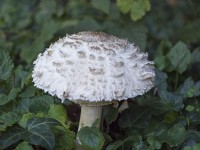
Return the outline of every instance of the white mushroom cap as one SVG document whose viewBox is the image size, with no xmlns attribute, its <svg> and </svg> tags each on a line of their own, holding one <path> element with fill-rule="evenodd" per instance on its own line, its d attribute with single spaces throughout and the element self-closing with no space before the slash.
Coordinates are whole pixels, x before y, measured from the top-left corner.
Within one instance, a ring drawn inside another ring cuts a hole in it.
<svg viewBox="0 0 200 150">
<path fill-rule="evenodd" d="M 122 39 L 100 32 L 81 32 L 73 35 L 67 35 L 50 46 L 43 54 L 39 54 L 37 59 L 34 62 L 35 66 L 32 75 L 35 86 L 49 93 L 53 96 L 55 95 L 63 101 L 67 99 L 74 101 L 87 101 L 94 102 L 118 100 L 123 100 L 134 97 L 138 95 L 142 95 L 151 89 L 154 85 L 155 72 L 154 71 L 153 62 L 147 60 L 148 54 L 140 52 L 138 47 L 134 44 Z"/>
</svg>

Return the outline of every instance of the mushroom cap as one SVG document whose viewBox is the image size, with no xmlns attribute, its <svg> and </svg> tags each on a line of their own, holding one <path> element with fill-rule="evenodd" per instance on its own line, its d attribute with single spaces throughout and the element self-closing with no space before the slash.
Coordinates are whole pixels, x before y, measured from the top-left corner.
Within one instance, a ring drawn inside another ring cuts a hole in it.
<svg viewBox="0 0 200 150">
<path fill-rule="evenodd" d="M 153 64 L 153 62 L 147 60 L 148 54 L 140 51 L 139 47 L 132 43 L 130 43 L 126 40 L 117 38 L 117 37 L 101 32 L 81 32 L 71 35 L 67 35 L 50 46 L 43 54 L 39 54 L 37 59 L 34 62 L 34 67 L 32 76 L 35 86 L 54 96 L 55 95 L 63 101 L 67 99 L 77 102 L 81 101 L 92 102 L 97 102 L 117 100 L 123 100 L 141 95 L 150 90 L 154 85 L 155 74 Z"/>
</svg>

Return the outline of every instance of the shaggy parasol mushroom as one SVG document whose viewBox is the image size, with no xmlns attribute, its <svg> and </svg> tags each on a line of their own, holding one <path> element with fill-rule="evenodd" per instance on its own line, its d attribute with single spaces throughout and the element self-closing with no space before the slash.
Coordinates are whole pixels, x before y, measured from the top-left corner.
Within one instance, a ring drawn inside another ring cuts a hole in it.
<svg viewBox="0 0 200 150">
<path fill-rule="evenodd" d="M 134 43 L 130 43 L 126 40 L 117 38 L 117 37 L 100 32 L 82 32 L 72 35 L 67 35 L 50 46 L 43 54 L 39 54 L 38 59 L 33 63 L 35 64 L 32 77 L 36 87 L 44 90 L 53 96 L 55 95 L 63 101 L 66 99 L 70 100 L 81 105 L 81 116 L 79 125 L 79 129 L 84 126 L 91 126 L 96 120 L 101 118 L 102 106 L 103 105 L 116 101 L 125 100 L 129 98 L 132 98 L 138 95 L 142 95 L 153 87 L 155 74 L 153 64 L 153 62 L 147 60 L 148 54 L 140 52 L 139 48 Z"/>
</svg>

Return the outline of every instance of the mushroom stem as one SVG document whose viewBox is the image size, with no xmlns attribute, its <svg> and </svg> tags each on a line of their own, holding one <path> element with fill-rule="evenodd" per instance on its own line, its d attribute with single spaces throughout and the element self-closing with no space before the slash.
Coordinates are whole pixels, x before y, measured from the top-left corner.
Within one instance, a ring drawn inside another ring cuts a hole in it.
<svg viewBox="0 0 200 150">
<path fill-rule="evenodd" d="M 95 106 L 81 105 L 81 114 L 80 119 L 79 126 L 78 130 L 80 130 L 82 127 L 87 126 L 91 127 L 96 120 L 99 119 L 99 121 L 96 125 L 96 126 L 98 129 L 100 125 L 100 121 L 102 113 L 102 106 Z"/>
<path fill-rule="evenodd" d="M 100 106 L 93 105 L 91 106 L 86 104 L 82 104 L 81 107 L 81 113 L 80 118 L 78 132 L 82 127 L 87 126 L 91 127 L 94 123 L 96 123 L 95 125 L 98 129 L 100 126 L 100 124 L 102 112 L 102 108 L 101 104 Z M 75 150 L 84 150 L 84 149 L 81 145 L 81 143 L 78 137 L 76 139 Z M 97 120 L 98 119 L 100 120 Z"/>
</svg>

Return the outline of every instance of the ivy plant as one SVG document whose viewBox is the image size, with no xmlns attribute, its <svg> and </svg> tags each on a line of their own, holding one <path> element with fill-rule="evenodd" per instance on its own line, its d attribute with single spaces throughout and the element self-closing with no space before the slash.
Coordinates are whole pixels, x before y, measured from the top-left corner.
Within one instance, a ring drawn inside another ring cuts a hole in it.
<svg viewBox="0 0 200 150">
<path fill-rule="evenodd" d="M 1 0 L 0 3 L 0 149 L 5 150 L 15 149 L 18 150 L 72 150 L 77 139 L 75 138 L 78 133 L 83 148 L 90 150 L 124 150 L 128 149 L 141 150 L 196 150 L 200 149 L 200 77 L 200 47 L 199 43 L 200 39 L 200 26 L 198 1 L 194 0 L 187 1 L 169 0 L 164 1 L 150 0 L 67 0 L 34 0 L 30 1 L 24 0 L 19 1 L 13 0 Z M 156 74 L 155 87 L 150 91 L 144 95 L 117 104 L 104 106 L 100 130 L 94 127 L 85 127 L 78 131 L 78 125 L 80 113 L 79 106 L 67 100 L 63 103 L 57 98 L 49 95 L 34 87 L 31 76 L 32 72 L 33 62 L 39 53 L 43 52 L 50 43 L 55 42 L 59 37 L 63 37 L 66 33 L 71 34 L 84 30 L 95 31 L 103 31 L 128 40 L 137 44 L 143 52 L 148 52 L 150 60 L 154 61 Z"/>
</svg>

